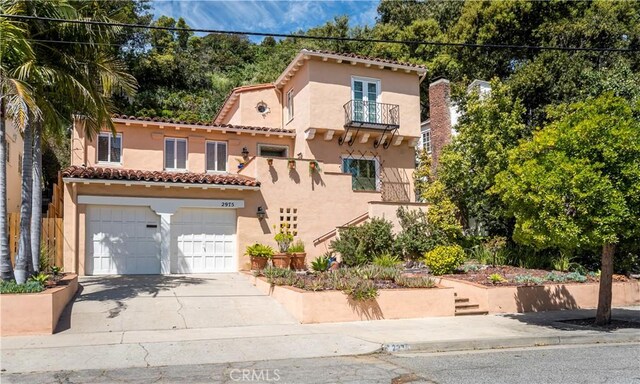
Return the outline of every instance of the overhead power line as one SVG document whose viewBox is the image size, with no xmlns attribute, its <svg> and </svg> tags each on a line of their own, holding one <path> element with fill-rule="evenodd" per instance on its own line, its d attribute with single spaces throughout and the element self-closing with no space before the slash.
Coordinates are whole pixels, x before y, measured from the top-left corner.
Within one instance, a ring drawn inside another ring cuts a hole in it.
<svg viewBox="0 0 640 384">
<path fill-rule="evenodd" d="M 0 14 L 0 17 L 23 20 L 35 20 L 55 22 L 128 28 L 158 30 L 177 32 L 209 33 L 218 34 L 250 36 L 271 37 L 331 41 L 398 44 L 409 45 L 423 45 L 493 49 L 507 49 L 549 51 L 565 51 L 616 52 L 625 53 L 640 52 L 640 48 L 632 48 L 628 49 L 618 48 L 603 48 L 548 46 L 497 44 L 486 44 L 409 40 L 370 39 L 364 38 L 320 36 L 315 36 L 292 34 L 258 32 L 246 31 L 236 31 L 194 28 L 186 28 L 168 27 L 153 25 L 146 25 L 88 20 L 73 20 L 57 18 L 23 15 L 14 15 Z"/>
</svg>

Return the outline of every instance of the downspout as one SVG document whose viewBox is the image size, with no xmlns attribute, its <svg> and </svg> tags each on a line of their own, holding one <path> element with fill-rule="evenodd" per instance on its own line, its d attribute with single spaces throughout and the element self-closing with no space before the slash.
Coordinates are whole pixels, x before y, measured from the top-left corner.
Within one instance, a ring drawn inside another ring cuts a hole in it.
<svg viewBox="0 0 640 384">
<path fill-rule="evenodd" d="M 283 95 L 276 84 L 274 84 L 275 89 L 277 94 L 278 94 L 278 99 L 280 103 L 281 117 L 281 129 L 284 129 L 284 117 L 283 99 Z"/>
</svg>

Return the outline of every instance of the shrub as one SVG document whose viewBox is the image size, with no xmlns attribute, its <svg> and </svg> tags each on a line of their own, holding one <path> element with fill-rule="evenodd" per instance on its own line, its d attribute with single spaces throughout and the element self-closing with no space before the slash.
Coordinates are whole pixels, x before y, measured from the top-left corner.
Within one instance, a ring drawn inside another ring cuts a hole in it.
<svg viewBox="0 0 640 384">
<path fill-rule="evenodd" d="M 332 241 L 330 247 L 341 255 L 343 263 L 347 266 L 353 266 L 362 265 L 371 262 L 376 255 L 380 255 L 391 252 L 393 247 L 394 241 L 391 222 L 378 218 L 374 218 L 358 227 L 348 227 L 340 230 L 338 239 Z"/>
<path fill-rule="evenodd" d="M 530 285 L 539 285 L 543 284 L 544 280 L 540 278 L 532 276 L 533 275 L 527 274 L 525 275 L 518 275 L 513 278 L 516 283 Z"/>
<path fill-rule="evenodd" d="M 328 257 L 324 255 L 318 257 L 314 260 L 312 261 L 311 266 L 313 271 L 319 272 L 323 272 L 327 270 L 328 270 L 330 261 Z"/>
<path fill-rule="evenodd" d="M 303 242 L 301 241 L 303 240 L 296 240 L 289 248 L 289 252 L 292 253 L 304 253 L 305 251 L 305 247 Z"/>
<path fill-rule="evenodd" d="M 572 259 L 569 255 L 565 254 L 561 254 L 561 255 L 557 257 L 552 260 L 552 266 L 554 270 L 562 272 L 567 272 L 570 270 L 572 263 Z"/>
<path fill-rule="evenodd" d="M 28 280 L 37 282 L 43 286 L 46 284 L 50 277 L 50 276 L 44 273 L 41 272 L 37 274 L 39 275 L 32 276 L 28 278 L 30 279 Z"/>
<path fill-rule="evenodd" d="M 435 287 L 435 281 L 429 277 L 421 276 L 412 277 L 406 276 L 399 276 L 394 282 L 399 286 L 409 288 L 431 288 Z"/>
<path fill-rule="evenodd" d="M 435 275 L 440 275 L 454 272 L 464 261 L 465 257 L 463 248 L 458 245 L 453 245 L 449 246 L 439 246 L 425 254 L 425 263 L 430 270 Z"/>
<path fill-rule="evenodd" d="M 378 291 L 373 282 L 373 281 L 361 279 L 354 279 L 348 280 L 349 286 L 344 289 L 344 292 L 351 297 L 354 301 L 362 301 L 375 299 L 378 295 Z"/>
<path fill-rule="evenodd" d="M 247 247 L 246 252 L 247 255 L 255 257 L 271 258 L 273 256 L 274 252 L 273 248 L 269 246 L 256 243 L 256 244 Z"/>
<path fill-rule="evenodd" d="M 582 283 L 587 281 L 587 277 L 583 275 L 578 272 L 571 272 L 566 275 L 566 279 L 570 281 L 578 282 Z"/>
<path fill-rule="evenodd" d="M 359 267 L 347 269 L 347 277 L 351 276 L 355 276 L 367 280 L 389 280 L 394 281 L 400 274 L 400 270 L 396 267 L 384 267 L 376 265 L 367 265 Z"/>
<path fill-rule="evenodd" d="M 373 264 L 378 266 L 385 267 L 397 267 L 400 263 L 401 265 L 401 260 L 396 256 L 386 253 L 388 254 L 385 254 L 374 257 L 373 262 Z"/>
<path fill-rule="evenodd" d="M 507 282 L 507 281 L 504 277 L 497 273 L 496 273 L 489 275 L 488 280 L 493 284 L 497 284 Z"/>
<path fill-rule="evenodd" d="M 414 260 L 419 258 L 426 252 L 438 245 L 446 245 L 447 241 L 446 237 L 435 235 L 428 222 L 426 213 L 420 210 L 411 210 L 400 206 L 396 213 L 401 229 L 396 238 L 394 246 L 396 252 L 406 259 Z"/>
<path fill-rule="evenodd" d="M 566 282 L 567 280 L 567 276 L 560 273 L 555 272 L 551 272 L 546 275 L 545 280 L 553 282 L 560 282 L 558 283 Z"/>
<path fill-rule="evenodd" d="M 463 265 L 462 269 L 465 273 L 474 272 L 480 270 L 480 266 L 476 264 L 467 264 Z"/>
<path fill-rule="evenodd" d="M 7 294 L 30 293 L 36 293 L 41 292 L 45 289 L 43 285 L 37 281 L 27 281 L 26 283 L 19 285 L 14 281 L 0 281 L 0 294 Z"/>
<path fill-rule="evenodd" d="M 269 280 L 276 278 L 287 278 L 293 276 L 295 276 L 295 272 L 289 269 L 280 268 L 274 267 L 267 267 L 262 272 L 265 277 Z"/>
</svg>

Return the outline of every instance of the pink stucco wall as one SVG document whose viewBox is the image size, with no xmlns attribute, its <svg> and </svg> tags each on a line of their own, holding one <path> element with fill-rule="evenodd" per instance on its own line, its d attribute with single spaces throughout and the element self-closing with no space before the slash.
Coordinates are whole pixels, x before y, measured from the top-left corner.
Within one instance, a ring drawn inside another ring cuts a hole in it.
<svg viewBox="0 0 640 384">
<path fill-rule="evenodd" d="M 66 275 L 63 279 L 64 285 L 46 290 L 40 293 L 26 294 L 6 294 L 0 295 L 0 334 L 4 336 L 38 334 L 52 334 L 55 330 L 61 315 L 66 306 L 76 293 L 78 286 L 77 275 Z"/>
<path fill-rule="evenodd" d="M 250 275 L 248 277 L 258 289 L 271 296 L 282 305 L 302 324 L 353 321 L 391 319 L 401 319 L 448 316 L 453 316 L 455 312 L 453 289 L 445 287 L 418 289 L 394 289 L 380 290 L 377 298 L 373 300 L 361 301 L 354 301 L 341 291 L 322 291 L 318 292 L 306 291 L 294 287 L 282 286 L 272 286 L 263 278 L 256 278 Z"/>
<path fill-rule="evenodd" d="M 593 308 L 597 307 L 599 283 L 591 283 L 546 284 L 541 286 L 503 287 L 491 287 L 448 278 L 441 278 L 438 283 L 453 288 L 459 297 L 470 299 L 470 303 L 479 304 L 479 309 L 491 313 L 516 313 L 546 311 L 552 310 Z M 627 306 L 640 304 L 640 282 L 636 280 L 626 282 L 613 283 L 613 306 Z"/>
</svg>

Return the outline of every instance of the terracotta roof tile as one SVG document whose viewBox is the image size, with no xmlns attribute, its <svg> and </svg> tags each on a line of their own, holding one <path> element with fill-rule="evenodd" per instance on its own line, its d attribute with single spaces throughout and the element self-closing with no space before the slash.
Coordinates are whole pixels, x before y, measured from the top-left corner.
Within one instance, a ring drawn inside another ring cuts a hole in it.
<svg viewBox="0 0 640 384">
<path fill-rule="evenodd" d="M 265 127 L 247 126 L 224 124 L 212 124 L 211 122 L 174 119 L 162 117 L 143 117 L 139 116 L 114 114 L 110 117 L 114 119 L 118 119 L 142 121 L 163 123 L 180 124 L 196 125 L 204 127 L 221 128 L 225 128 L 258 132 L 281 133 L 289 134 L 296 132 L 293 130 L 279 128 Z"/>
<path fill-rule="evenodd" d="M 117 180 L 144 181 L 145 182 L 164 182 L 198 184 L 249 186 L 257 187 L 261 184 L 256 180 L 246 176 L 234 174 L 216 174 L 184 172 L 149 171 L 101 167 L 90 167 L 72 166 L 62 171 L 63 178 L 88 179 Z"/>
<path fill-rule="evenodd" d="M 303 51 L 311 53 L 331 55 L 336 55 L 341 56 L 347 58 L 352 58 L 372 61 L 381 63 L 401 65 L 413 67 L 422 69 L 426 69 L 427 66 L 410 63 L 380 58 L 361 55 L 353 53 L 342 53 L 331 51 L 326 50 L 322 50 L 304 49 Z"/>
</svg>

